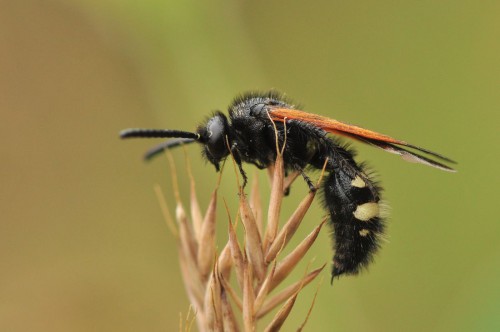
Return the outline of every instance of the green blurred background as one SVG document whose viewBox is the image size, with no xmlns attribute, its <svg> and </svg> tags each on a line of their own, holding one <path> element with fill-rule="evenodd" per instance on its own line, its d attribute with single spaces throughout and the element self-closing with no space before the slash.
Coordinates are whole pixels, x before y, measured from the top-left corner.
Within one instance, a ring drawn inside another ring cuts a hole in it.
<svg viewBox="0 0 500 332">
<path fill-rule="evenodd" d="M 459 173 L 451 174 L 409 163 L 373 148 L 357 145 L 360 160 L 367 160 L 379 172 L 391 209 L 388 241 L 369 271 L 357 277 L 343 278 L 330 288 L 328 270 L 306 331 L 498 331 L 500 327 L 499 155 L 500 85 L 500 3 L 496 1 L 345 1 L 304 2 L 276 1 L 196 1 L 70 0 L 34 1 L 0 0 L 0 182 L 0 331 L 177 331 L 179 313 L 187 313 L 188 305 L 178 268 L 175 242 L 165 226 L 151 186 L 159 182 L 173 204 L 165 159 L 145 166 L 139 157 L 154 141 L 119 141 L 118 130 L 128 127 L 159 127 L 191 130 L 214 109 L 224 110 L 235 95 L 246 90 L 278 88 L 304 105 L 306 110 L 364 126 L 446 154 L 459 161 Z M 204 207 L 216 180 L 214 169 L 201 163 L 197 147 L 189 147 L 200 198 Z M 331 260 L 330 239 L 327 231 L 323 232 L 309 255 L 314 267 Z M 302 321 L 314 293 L 314 286 L 302 294 L 284 330 L 294 330 Z M 221 194 L 234 209 L 236 197 L 232 170 L 223 175 Z M 286 201 L 283 214 L 288 214 L 307 190 L 299 180 Z M 320 221 L 323 212 L 317 203 L 300 230 L 302 237 Z M 180 169 L 185 168 L 182 150 L 173 153 Z M 187 197 L 185 173 L 181 171 L 183 196 Z M 223 239 L 226 224 L 223 217 L 218 238 Z"/>
</svg>

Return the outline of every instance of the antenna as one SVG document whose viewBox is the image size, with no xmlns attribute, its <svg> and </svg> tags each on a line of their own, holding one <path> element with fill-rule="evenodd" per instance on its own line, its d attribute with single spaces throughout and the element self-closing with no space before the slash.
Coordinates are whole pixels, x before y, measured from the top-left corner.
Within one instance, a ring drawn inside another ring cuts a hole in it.
<svg viewBox="0 0 500 332">
<path fill-rule="evenodd" d="M 153 147 L 146 152 L 144 156 L 144 160 L 148 161 L 155 157 L 164 151 L 168 149 L 176 147 L 184 144 L 188 144 L 196 141 L 196 140 L 188 138 L 177 138 L 179 139 L 174 139 L 163 142 Z"/>
<path fill-rule="evenodd" d="M 199 134 L 184 131 L 163 129 L 126 129 L 120 132 L 120 137 L 124 139 L 127 138 L 185 138 L 190 139 L 199 140 L 200 136 Z"/>
</svg>

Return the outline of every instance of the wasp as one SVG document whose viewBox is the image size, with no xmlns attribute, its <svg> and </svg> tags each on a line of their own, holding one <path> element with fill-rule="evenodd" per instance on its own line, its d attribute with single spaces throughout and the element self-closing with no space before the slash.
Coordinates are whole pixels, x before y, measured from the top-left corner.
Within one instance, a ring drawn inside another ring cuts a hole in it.
<svg viewBox="0 0 500 332">
<path fill-rule="evenodd" d="M 174 138 L 154 147 L 146 153 L 145 159 L 150 159 L 166 149 L 195 142 L 202 144 L 202 156 L 215 166 L 216 171 L 220 171 L 220 165 L 228 156 L 232 154 L 246 185 L 247 177 L 241 164 L 246 163 L 255 165 L 258 169 L 265 169 L 275 162 L 277 155 L 276 142 L 283 147 L 282 155 L 286 172 L 300 172 L 311 190 L 317 189 L 307 175 L 308 171 L 325 169 L 326 177 L 322 185 L 324 207 L 329 214 L 334 236 L 334 252 L 332 272 L 332 279 L 343 274 L 349 275 L 356 274 L 373 260 L 374 255 L 380 247 L 380 240 L 384 233 L 385 221 L 381 214 L 381 188 L 363 163 L 359 164 L 354 160 L 355 152 L 341 141 L 338 136 L 342 136 L 369 144 L 394 154 L 400 155 L 404 160 L 423 164 L 447 171 L 456 171 L 443 163 L 455 163 L 454 161 L 440 154 L 376 132 L 319 115 L 304 112 L 283 95 L 275 91 L 261 93 L 247 93 L 235 98 L 228 108 L 229 117 L 218 110 L 194 132 L 164 129 L 127 129 L 121 132 L 121 138 Z"/>
</svg>

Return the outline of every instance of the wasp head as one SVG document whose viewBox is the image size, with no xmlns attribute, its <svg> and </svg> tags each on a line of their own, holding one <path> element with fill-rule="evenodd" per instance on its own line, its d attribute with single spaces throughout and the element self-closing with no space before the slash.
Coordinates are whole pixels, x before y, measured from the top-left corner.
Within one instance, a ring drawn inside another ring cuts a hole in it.
<svg viewBox="0 0 500 332">
<path fill-rule="evenodd" d="M 123 130 L 120 134 L 121 138 L 174 138 L 155 146 L 146 152 L 144 159 L 149 160 L 158 155 L 165 150 L 184 144 L 188 144 L 197 142 L 203 145 L 202 153 L 207 160 L 214 165 L 218 172 L 220 168 L 219 163 L 231 153 L 227 146 L 226 137 L 231 141 L 231 128 L 225 115 L 220 112 L 216 112 L 212 117 L 207 120 L 205 124 L 199 126 L 196 132 L 189 132 L 177 130 L 163 129 L 129 129 Z"/>
<path fill-rule="evenodd" d="M 198 127 L 197 133 L 199 136 L 199 142 L 204 144 L 203 150 L 203 154 L 209 162 L 213 164 L 218 172 L 220 167 L 219 165 L 221 161 L 229 155 L 229 148 L 228 150 L 226 139 L 229 135 L 230 129 L 227 118 L 224 114 L 217 112 L 213 117 L 209 118 L 205 125 Z"/>
</svg>

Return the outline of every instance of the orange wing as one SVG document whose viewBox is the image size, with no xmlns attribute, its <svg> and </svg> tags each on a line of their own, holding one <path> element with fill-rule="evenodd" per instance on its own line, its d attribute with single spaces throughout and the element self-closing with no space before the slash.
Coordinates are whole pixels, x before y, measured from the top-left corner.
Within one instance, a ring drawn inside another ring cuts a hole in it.
<svg viewBox="0 0 500 332">
<path fill-rule="evenodd" d="M 450 163 L 455 163 L 454 161 L 437 153 L 431 151 L 408 143 L 404 141 L 395 139 L 389 136 L 382 134 L 356 126 L 348 124 L 322 116 L 298 110 L 276 107 L 269 107 L 269 115 L 273 121 L 283 122 L 287 120 L 296 120 L 311 124 L 324 130 L 330 133 L 344 136 L 364 142 L 378 147 L 392 153 L 400 155 L 406 160 L 412 162 L 416 162 L 424 164 L 444 170 L 454 172 L 455 170 L 443 164 L 411 151 L 404 149 L 398 145 L 408 147 L 419 151 Z"/>
</svg>

